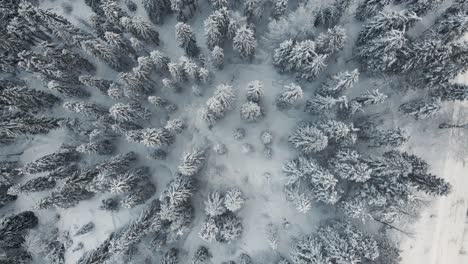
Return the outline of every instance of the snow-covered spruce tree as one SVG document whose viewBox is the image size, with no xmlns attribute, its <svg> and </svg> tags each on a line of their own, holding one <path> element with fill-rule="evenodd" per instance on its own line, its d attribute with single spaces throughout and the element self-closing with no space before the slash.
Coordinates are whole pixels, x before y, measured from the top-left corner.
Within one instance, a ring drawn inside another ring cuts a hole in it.
<svg viewBox="0 0 468 264">
<path fill-rule="evenodd" d="M 262 0 L 247 0 L 245 1 L 244 2 L 244 14 L 249 22 L 259 21 L 262 17 L 265 9 L 265 5 L 269 2 Z"/>
<path fill-rule="evenodd" d="M 310 124 L 305 124 L 300 126 L 289 136 L 288 140 L 292 145 L 295 148 L 299 151 L 305 154 L 308 154 L 321 151 L 327 147 L 329 139 L 323 132 L 316 127 Z"/>
<path fill-rule="evenodd" d="M 214 11 L 204 22 L 206 41 L 207 47 L 211 50 L 216 46 L 222 47 L 227 36 L 228 32 L 229 18 L 229 14 L 227 8 L 223 8 Z"/>
<path fill-rule="evenodd" d="M 136 53 L 135 49 L 132 47 L 132 43 L 126 38 L 121 34 L 113 32 L 106 31 L 104 34 L 104 37 L 107 43 L 114 51 L 119 52 L 130 55 Z"/>
<path fill-rule="evenodd" d="M 215 46 L 211 52 L 211 62 L 213 65 L 215 67 L 221 70 L 222 68 L 223 70 L 224 62 L 224 51 L 221 47 L 217 46 Z"/>
<path fill-rule="evenodd" d="M 26 164 L 23 169 L 28 173 L 39 173 L 44 172 L 51 171 L 60 167 L 68 165 L 70 162 L 79 161 L 80 157 L 79 153 L 72 149 L 60 149 L 60 150 L 51 154 L 46 155 L 31 162 Z"/>
<path fill-rule="evenodd" d="M 0 208 L 4 207 L 6 205 L 11 202 L 15 201 L 17 199 L 17 195 L 11 195 L 7 193 L 9 188 L 8 185 L 0 185 Z"/>
<path fill-rule="evenodd" d="M 290 85 L 286 85 L 282 91 L 278 95 L 275 100 L 276 104 L 276 106 L 280 109 L 286 109 L 292 106 L 296 103 L 303 98 L 304 94 L 302 88 L 298 85 L 291 83 Z"/>
<path fill-rule="evenodd" d="M 411 11 L 415 12 L 418 16 L 422 16 L 427 14 L 427 13 L 436 9 L 443 1 L 439 0 L 412 0 L 407 3 L 407 8 Z"/>
<path fill-rule="evenodd" d="M 157 148 L 158 148 L 171 145 L 174 141 L 174 135 L 165 129 L 161 128 L 144 128 L 146 129 L 141 129 L 139 133 L 140 133 L 139 138 L 140 136 L 140 143 L 148 147 Z"/>
<path fill-rule="evenodd" d="M 457 5 L 459 4 L 454 4 L 453 8 L 447 9 L 436 21 L 432 28 L 437 38 L 442 40 L 446 43 L 455 40 L 463 35 L 463 34 L 468 28 L 468 21 L 466 11 L 462 10 L 464 9 Z"/>
<path fill-rule="evenodd" d="M 108 140 L 101 140 L 103 141 L 98 141 L 82 144 L 75 149 L 80 153 L 89 154 L 108 155 L 113 153 L 115 149 L 113 143 Z"/>
<path fill-rule="evenodd" d="M 257 46 L 257 42 L 254 35 L 254 31 L 246 26 L 242 26 L 237 30 L 235 35 L 233 39 L 233 48 L 240 54 L 241 58 L 252 60 L 255 54 L 255 53 Z"/>
<path fill-rule="evenodd" d="M 446 83 L 439 85 L 434 92 L 434 96 L 439 98 L 444 101 L 464 101 L 468 99 L 468 85 L 453 83 Z"/>
<path fill-rule="evenodd" d="M 95 56 L 100 60 L 117 70 L 120 70 L 122 67 L 121 63 L 116 53 L 108 46 L 107 45 L 96 40 L 85 40 L 80 43 L 82 47 L 82 49 L 90 55 Z"/>
<path fill-rule="evenodd" d="M 442 107 L 440 100 L 434 99 L 416 99 L 400 105 L 399 110 L 405 114 L 413 116 L 416 120 L 423 119 L 431 118 L 438 114 Z"/>
<path fill-rule="evenodd" d="M 239 189 L 232 189 L 227 191 L 224 197 L 224 205 L 226 209 L 232 212 L 235 212 L 241 209 L 245 201 L 243 194 Z"/>
<path fill-rule="evenodd" d="M 201 149 L 196 149 L 189 152 L 185 153 L 182 159 L 182 163 L 178 166 L 178 170 L 182 175 L 189 176 L 193 176 L 197 174 L 202 168 L 204 165 L 206 157 L 205 155 L 205 151 Z"/>
<path fill-rule="evenodd" d="M 47 190 L 55 187 L 56 183 L 55 180 L 51 179 L 47 176 L 42 176 L 27 181 L 27 182 L 20 184 L 15 185 L 9 188 L 7 192 L 11 195 L 14 195 L 22 193 L 39 192 Z"/>
<path fill-rule="evenodd" d="M 211 193 L 210 194 L 207 199 L 204 203 L 205 207 L 205 212 L 208 217 L 212 217 L 216 216 L 221 215 L 226 212 L 226 208 L 224 205 L 224 199 L 219 192 L 216 191 Z"/>
<path fill-rule="evenodd" d="M 129 193 L 121 202 L 122 207 L 127 208 L 133 208 L 139 205 L 143 204 L 147 201 L 155 194 L 156 190 L 156 189 L 155 185 L 148 181 L 146 181 L 146 183 L 138 185 L 132 189 Z"/>
<path fill-rule="evenodd" d="M 203 224 L 199 233 L 200 238 L 205 241 L 208 242 L 212 242 L 216 240 L 216 236 L 217 236 L 219 232 L 219 228 L 217 226 L 214 218 L 207 218 Z"/>
<path fill-rule="evenodd" d="M 314 23 L 314 24 L 317 28 L 319 26 L 330 27 L 334 26 L 339 23 L 340 20 L 344 13 L 345 13 L 352 2 L 352 0 L 345 0 L 341 1 L 335 1 L 332 4 L 325 7 L 321 8 L 316 16 Z"/>
<path fill-rule="evenodd" d="M 300 157 L 290 160 L 283 165 L 283 173 L 287 176 L 287 181 L 285 191 L 288 196 L 300 211 L 307 212 L 310 208 L 310 203 L 311 199 L 329 204 L 333 204 L 336 203 L 339 197 L 336 187 L 338 180 L 326 169 L 318 165 L 317 161 L 306 157 L 300 156 Z"/>
<path fill-rule="evenodd" d="M 107 111 L 102 107 L 96 104 L 83 101 L 78 101 L 80 102 L 65 102 L 62 107 L 68 111 L 69 111 L 85 115 L 86 116 L 101 117 L 99 116 L 105 115 Z"/>
<path fill-rule="evenodd" d="M 260 81 L 256 80 L 251 82 L 250 82 L 247 87 L 247 100 L 251 102 L 259 103 L 264 94 L 263 83 Z"/>
<path fill-rule="evenodd" d="M 267 241 L 271 248 L 271 249 L 276 250 L 278 247 L 279 238 L 278 229 L 274 224 L 270 223 L 266 226 L 265 231 L 267 237 Z"/>
<path fill-rule="evenodd" d="M 347 38 L 346 31 L 343 27 L 339 26 L 335 26 L 327 31 L 326 33 L 321 33 L 317 38 L 316 43 L 317 47 L 317 52 L 324 54 L 332 54 L 341 50 L 344 46 Z"/>
<path fill-rule="evenodd" d="M 171 248 L 166 252 L 162 258 L 160 263 L 163 264 L 177 264 L 179 263 L 178 254 L 178 250 L 174 248 Z"/>
<path fill-rule="evenodd" d="M 56 118 L 42 117 L 34 117 L 28 114 L 24 113 L 16 113 L 12 114 L 4 115 L 0 121 L 0 139 L 3 139 L 18 137 L 18 136 L 31 134 L 32 135 L 41 134 L 45 134 L 54 129 L 59 128 L 61 120 Z M 0 140 L 0 143 L 4 141 Z M 3 142 L 8 142 L 6 140 Z"/>
<path fill-rule="evenodd" d="M 305 108 L 305 112 L 317 114 L 323 114 L 331 110 L 336 106 L 346 106 L 348 102 L 346 96 L 342 96 L 338 98 L 334 98 L 334 97 L 328 95 L 324 96 L 317 94 L 310 99 L 306 101 Z"/>
<path fill-rule="evenodd" d="M 6 253 L 14 251 L 20 249 L 25 241 L 24 237 L 29 229 L 35 228 L 38 224 L 38 219 L 36 215 L 31 211 L 24 211 L 17 214 L 11 215 L 6 216 L 0 220 L 0 249 Z"/>
<path fill-rule="evenodd" d="M 17 161 L 11 161 L 1 160 L 0 163 L 0 186 L 10 186 L 19 178 L 25 175 L 23 171 L 19 166 L 19 162 Z"/>
<path fill-rule="evenodd" d="M 109 187 L 111 193 L 123 193 L 128 192 L 134 189 L 139 183 L 147 181 L 150 177 L 149 167 L 141 167 L 127 172 L 118 174 L 114 177 L 106 177 L 105 180 L 109 180 Z"/>
<path fill-rule="evenodd" d="M 180 134 L 185 128 L 185 124 L 183 120 L 178 118 L 168 120 L 164 128 L 171 133 L 176 134 Z"/>
<path fill-rule="evenodd" d="M 197 45 L 195 36 L 190 25 L 186 24 L 182 22 L 180 22 L 175 25 L 176 37 L 176 38 L 180 43 L 180 47 L 183 48 L 187 56 L 194 57 L 198 55 L 199 53 L 199 49 Z"/>
<path fill-rule="evenodd" d="M 52 80 L 53 81 L 48 82 L 47 84 L 47 88 L 53 91 L 57 92 L 66 97 L 74 97 L 81 98 L 88 97 L 89 93 L 78 86 L 72 85 L 74 84 L 69 84 L 64 82 Z"/>
<path fill-rule="evenodd" d="M 248 102 L 246 103 L 245 103 L 241 106 L 240 115 L 242 119 L 248 122 L 257 122 L 264 118 L 265 115 L 263 107 L 261 107 L 258 103 L 254 102 Z"/>
<path fill-rule="evenodd" d="M 273 59 L 273 64 L 279 68 L 281 72 L 287 72 L 291 70 L 294 66 L 289 63 L 289 61 L 291 58 L 293 49 L 295 45 L 294 41 L 290 39 L 284 41 L 280 43 L 279 47 L 274 50 Z"/>
<path fill-rule="evenodd" d="M 369 42 L 383 36 L 390 31 L 398 31 L 403 33 L 407 30 L 416 22 L 420 20 L 420 19 L 414 12 L 405 10 L 398 12 L 382 12 L 368 20 L 364 25 L 358 37 L 358 44 L 361 45 Z"/>
<path fill-rule="evenodd" d="M 180 84 L 173 80 L 168 78 L 164 78 L 163 80 L 162 78 L 162 83 L 165 89 L 167 89 L 167 90 L 175 93 L 179 93 L 182 92 L 182 88 Z"/>
<path fill-rule="evenodd" d="M 329 142 L 339 143 L 340 141 L 345 140 L 346 140 L 349 135 L 358 131 L 358 129 L 354 128 L 354 126 L 352 123 L 348 125 L 342 122 L 334 120 L 331 119 L 331 120 L 319 122 L 315 126 L 324 133 L 327 137 Z"/>
<path fill-rule="evenodd" d="M 143 108 L 140 104 L 136 103 L 130 103 L 126 104 L 122 103 L 117 103 L 112 106 L 109 110 L 110 116 L 117 121 L 126 122 L 133 122 L 141 120 L 147 120 L 149 119 L 151 114 L 150 113 L 147 109 Z"/>
<path fill-rule="evenodd" d="M 131 33 L 137 37 L 146 41 L 150 41 L 156 45 L 159 45 L 159 33 L 152 27 L 150 23 L 146 22 L 142 17 L 134 16 L 136 17 L 125 17 L 120 18 L 120 25 L 127 31 Z"/>
<path fill-rule="evenodd" d="M 44 110 L 53 106 L 59 102 L 59 98 L 51 94 L 41 91 L 17 86 L 15 87 L 1 88 L 0 99 L 0 105 L 7 106 L 13 106 L 23 110 Z"/>
<path fill-rule="evenodd" d="M 402 51 L 408 41 L 403 31 L 393 29 L 386 32 L 382 35 L 370 40 L 360 47 L 358 51 L 358 58 L 365 70 L 375 73 L 398 71 L 399 64 L 402 63 L 403 55 Z"/>
<path fill-rule="evenodd" d="M 318 93 L 324 96 L 328 95 L 333 96 L 337 96 L 343 92 L 352 88 L 355 83 L 359 80 L 359 73 L 358 69 L 354 69 L 356 70 L 350 71 L 340 72 L 327 78 L 320 88 Z"/>
<path fill-rule="evenodd" d="M 137 160 L 137 156 L 135 152 L 130 151 L 130 152 L 119 154 L 111 158 L 101 162 L 96 165 L 96 169 L 100 172 L 106 172 L 110 174 L 115 173 L 121 173 L 128 170 L 132 162 L 136 161 Z"/>
<path fill-rule="evenodd" d="M 91 87 L 92 87 L 100 91 L 101 93 L 106 95 L 113 84 L 115 85 L 113 81 L 99 78 L 95 76 L 89 75 L 82 75 L 78 77 L 81 84 Z"/>
<path fill-rule="evenodd" d="M 356 13 L 356 18 L 361 21 L 364 21 L 375 16 L 376 15 L 381 11 L 382 11 L 385 6 L 389 5 L 393 1 L 389 0 L 365 0 L 359 4 Z"/>
<path fill-rule="evenodd" d="M 341 108 L 341 113 L 345 116 L 349 116 L 354 114 L 360 111 L 364 111 L 363 108 L 367 106 L 383 103 L 388 97 L 387 95 L 382 93 L 377 89 L 370 91 L 368 91 L 364 94 L 354 98 L 344 107 Z"/>
<path fill-rule="evenodd" d="M 206 107 L 202 110 L 201 114 L 203 119 L 210 125 L 214 124 L 225 116 L 226 112 L 232 109 L 236 100 L 236 95 L 231 85 L 222 84 L 217 86 L 216 90 L 213 96 L 208 99 L 206 103 Z"/>
<path fill-rule="evenodd" d="M 398 128 L 386 130 L 379 130 L 374 133 L 370 136 L 371 141 L 374 146 L 389 146 L 396 147 L 400 146 L 405 143 L 409 140 L 409 135 L 407 131 L 403 129 L 398 127 Z"/>
<path fill-rule="evenodd" d="M 172 78 L 176 81 L 181 83 L 187 81 L 187 75 L 185 71 L 183 63 L 170 62 L 169 64 L 168 62 L 168 70 Z"/>
<path fill-rule="evenodd" d="M 286 14 L 287 9 L 289 0 L 274 0 L 273 5 L 272 13 L 272 17 L 277 20 L 278 20 Z"/>
<path fill-rule="evenodd" d="M 372 176 L 372 171 L 366 163 L 362 160 L 360 155 L 356 151 L 352 150 L 341 150 L 337 152 L 334 158 L 333 158 L 328 162 L 329 164 L 328 168 L 337 176 L 342 179 L 359 182 L 364 182 L 368 180 Z"/>
<path fill-rule="evenodd" d="M 168 63 L 170 62 L 170 58 L 168 57 L 162 52 L 158 50 L 154 50 L 150 52 L 150 58 L 152 59 L 156 69 L 160 71 L 167 71 L 168 69 Z"/>
<path fill-rule="evenodd" d="M 213 257 L 207 248 L 203 246 L 200 246 L 194 253 L 190 261 L 190 264 L 203 264 Z"/>
<path fill-rule="evenodd" d="M 151 22 L 155 23 L 156 24 L 160 24 L 162 23 L 165 16 L 171 11 L 170 2 L 169 0 L 142 0 L 143 6 L 146 11 Z"/>
</svg>

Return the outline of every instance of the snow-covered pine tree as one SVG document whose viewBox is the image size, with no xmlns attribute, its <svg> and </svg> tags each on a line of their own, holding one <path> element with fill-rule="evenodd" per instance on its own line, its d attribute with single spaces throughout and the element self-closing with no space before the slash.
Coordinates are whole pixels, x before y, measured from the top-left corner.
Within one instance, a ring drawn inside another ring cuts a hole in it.
<svg viewBox="0 0 468 264">
<path fill-rule="evenodd" d="M 82 75 L 78 77 L 81 84 L 91 87 L 92 87 L 98 90 L 103 94 L 107 95 L 108 94 L 108 90 L 110 89 L 112 85 L 116 85 L 113 81 L 109 80 L 102 79 L 95 76 L 89 75 Z"/>
<path fill-rule="evenodd" d="M 204 165 L 206 157 L 205 156 L 205 151 L 201 149 L 196 149 L 189 152 L 185 153 L 182 159 L 182 164 L 179 165 L 178 168 L 179 173 L 186 176 L 193 176 L 197 174 L 202 168 Z"/>
<path fill-rule="evenodd" d="M 368 71 L 375 73 L 398 71 L 399 64 L 402 64 L 403 54 L 402 52 L 407 42 L 407 39 L 404 32 L 398 30 L 392 29 L 369 41 L 364 45 L 359 48 L 358 54 L 359 60 L 364 68 Z"/>
<path fill-rule="evenodd" d="M 248 102 L 246 103 L 245 103 L 241 106 L 240 115 L 242 119 L 248 122 L 257 122 L 264 118 L 265 115 L 263 107 L 261 107 L 258 103 L 254 102 Z"/>
<path fill-rule="evenodd" d="M 182 88 L 180 84 L 173 80 L 168 78 L 164 78 L 163 80 L 162 78 L 162 83 L 164 87 L 165 88 L 169 91 L 176 93 L 178 93 L 182 92 Z"/>
<path fill-rule="evenodd" d="M 108 45 L 117 52 L 121 52 L 121 53 L 129 55 L 134 54 L 136 53 L 135 49 L 132 47 L 132 43 L 126 38 L 122 35 L 118 33 L 108 31 L 104 33 L 104 37 Z"/>
<path fill-rule="evenodd" d="M 214 124 L 225 116 L 226 112 L 232 109 L 236 100 L 236 95 L 231 85 L 222 84 L 217 86 L 216 90 L 213 96 L 208 99 L 206 103 L 206 107 L 201 110 L 201 115 L 202 119 L 206 121 L 210 125 Z"/>
<path fill-rule="evenodd" d="M 212 258 L 212 256 L 208 249 L 206 247 L 202 246 L 200 246 L 194 253 L 190 261 L 190 264 L 204 264 Z"/>
<path fill-rule="evenodd" d="M 320 130 L 314 126 L 310 124 L 305 124 L 298 127 L 289 137 L 288 141 L 298 150 L 303 153 L 308 154 L 321 151 L 328 146 L 328 137 Z"/>
<path fill-rule="evenodd" d="M 120 25 L 127 31 L 131 33 L 137 37 L 146 41 L 150 41 L 156 45 L 159 45 L 159 33 L 152 27 L 150 23 L 146 22 L 142 17 L 134 16 L 136 17 L 125 17 L 120 18 Z"/>
<path fill-rule="evenodd" d="M 257 46 L 257 42 L 254 35 L 254 31 L 246 26 L 244 26 L 246 25 L 242 26 L 237 30 L 235 35 L 233 39 L 233 49 L 240 53 L 241 58 L 252 60 L 255 54 Z"/>
<path fill-rule="evenodd" d="M 207 47 L 211 50 L 216 46 L 223 47 L 224 42 L 227 35 L 228 34 L 229 16 L 228 10 L 226 8 L 222 8 L 214 11 L 204 22 L 205 32 Z"/>
<path fill-rule="evenodd" d="M 465 11 L 456 4 L 455 3 L 454 9 L 450 8 L 445 11 L 436 21 L 432 28 L 438 39 L 442 40 L 446 43 L 457 39 L 462 36 L 464 32 L 468 29 L 468 16 Z"/>
<path fill-rule="evenodd" d="M 328 168 L 337 176 L 343 179 L 359 182 L 364 182 L 371 178 L 372 171 L 366 163 L 362 160 L 360 155 L 356 151 L 352 150 L 341 150 L 337 152 L 334 158 L 333 158 L 328 162 L 329 164 Z"/>
<path fill-rule="evenodd" d="M 278 246 L 279 239 L 278 228 L 272 223 L 270 223 L 266 226 L 265 231 L 267 238 L 268 243 L 273 250 L 277 250 Z"/>
<path fill-rule="evenodd" d="M 305 108 L 305 112 L 317 114 L 323 114 L 329 111 L 333 108 L 338 105 L 341 106 L 346 106 L 347 104 L 347 98 L 344 96 L 337 98 L 328 95 L 324 96 L 317 94 L 310 99 L 306 101 Z"/>
<path fill-rule="evenodd" d="M 148 147 L 157 148 L 168 146 L 175 142 L 174 141 L 174 135 L 165 129 L 161 128 L 146 128 L 141 130 L 141 139 L 140 143 Z"/>
<path fill-rule="evenodd" d="M 162 52 L 158 50 L 153 50 L 150 54 L 151 59 L 152 59 L 155 66 L 157 70 L 162 71 L 167 71 L 168 69 L 168 65 L 170 62 L 170 58 L 168 57 Z"/>
<path fill-rule="evenodd" d="M 258 103 L 260 102 L 261 98 L 264 94 L 263 84 L 261 81 L 255 80 L 248 83 L 247 90 L 247 94 L 246 96 L 248 101 Z"/>
<path fill-rule="evenodd" d="M 22 193 L 39 192 L 54 188 L 56 184 L 56 181 L 52 179 L 47 176 L 42 176 L 29 180 L 24 183 L 11 186 L 8 190 L 8 194 L 13 195 L 19 194 Z"/>
<path fill-rule="evenodd" d="M 295 48 L 295 43 L 293 40 L 289 39 L 284 41 L 280 43 L 279 47 L 274 50 L 273 59 L 273 64 L 278 67 L 279 67 L 281 72 L 286 72 L 291 70 L 295 66 L 290 63 L 290 61 L 292 58 L 293 52 L 294 46 Z"/>
<path fill-rule="evenodd" d="M 274 0 L 273 5 L 272 13 L 272 17 L 277 20 L 278 20 L 285 15 L 288 7 L 288 4 L 289 0 Z"/>
<path fill-rule="evenodd" d="M 468 99 L 468 85 L 453 83 L 445 83 L 438 86 L 434 92 L 434 95 L 444 101 L 464 101 Z"/>
<path fill-rule="evenodd" d="M 59 93 L 66 97 L 74 97 L 81 98 L 88 97 L 89 93 L 78 86 L 72 85 L 74 84 L 69 84 L 64 82 L 52 80 L 47 83 L 47 88 L 51 90 Z"/>
<path fill-rule="evenodd" d="M 30 134 L 32 135 L 41 134 L 45 134 L 52 130 L 60 127 L 60 119 L 55 118 L 43 117 L 34 117 L 28 114 L 22 113 L 18 113 L 8 116 L 4 116 L 0 122 L 0 142 L 8 143 L 10 139 L 24 135 Z"/>
<path fill-rule="evenodd" d="M 380 131 L 380 130 L 377 131 L 371 135 L 371 140 L 374 146 L 389 146 L 396 147 L 400 146 L 405 143 L 409 140 L 409 135 L 407 131 L 403 129 L 398 127 L 398 128 Z"/>
<path fill-rule="evenodd" d="M 105 115 L 107 111 L 102 107 L 96 104 L 83 101 L 78 101 L 80 102 L 66 102 L 62 105 L 65 110 L 81 114 L 88 116 L 99 117 Z"/>
<path fill-rule="evenodd" d="M 285 86 L 281 93 L 277 96 L 275 100 L 276 104 L 279 109 L 285 109 L 290 107 L 296 103 L 303 98 L 304 94 L 302 89 L 299 85 L 292 83 L 290 84 Z"/>
<path fill-rule="evenodd" d="M 140 104 L 136 103 L 130 103 L 126 104 L 122 103 L 117 103 L 112 106 L 109 110 L 110 116 L 117 121 L 124 122 L 133 122 L 141 120 L 147 120 L 149 119 L 151 114 L 147 109 L 143 108 Z"/>
<path fill-rule="evenodd" d="M 226 212 L 227 209 L 224 205 L 224 197 L 218 192 L 217 191 L 210 193 L 210 194 L 207 199 L 204 203 L 205 207 L 205 212 L 208 217 L 212 217 L 216 216 L 221 215 Z"/>
<path fill-rule="evenodd" d="M 332 54 L 337 52 L 341 50 L 344 46 L 347 38 L 346 31 L 343 27 L 339 26 L 335 26 L 335 27 L 328 29 L 326 33 L 322 33 L 317 37 L 316 44 L 316 49 L 318 53 L 325 54 Z"/>
<path fill-rule="evenodd" d="M 155 23 L 156 24 L 160 24 L 162 23 L 165 16 L 170 13 L 171 9 L 169 0 L 143 0 L 142 2 L 145 9 L 151 22 Z"/>
<path fill-rule="evenodd" d="M 217 46 L 215 46 L 211 52 L 211 62 L 213 65 L 215 67 L 221 70 L 222 68 L 223 70 L 224 60 L 224 51 L 221 47 Z"/>
<path fill-rule="evenodd" d="M 54 170 L 62 166 L 67 166 L 70 162 L 79 161 L 80 157 L 79 153 L 72 149 L 61 149 L 58 151 L 44 156 L 26 164 L 24 167 L 25 172 L 33 174 L 38 173 L 50 171 Z"/>
<path fill-rule="evenodd" d="M 241 209 L 245 201 L 243 194 L 239 189 L 231 189 L 226 192 L 224 199 L 224 204 L 227 210 L 232 211 L 230 212 L 235 212 Z"/>
<path fill-rule="evenodd" d="M 179 263 L 178 254 L 178 250 L 174 248 L 171 248 L 166 252 L 162 258 L 160 263 L 163 264 L 177 264 Z"/>
<path fill-rule="evenodd" d="M 348 71 L 340 72 L 327 78 L 320 88 L 318 93 L 325 96 L 328 95 L 333 96 L 337 96 L 341 93 L 351 88 L 359 79 L 359 73 L 358 68 L 350 72 Z"/>
<path fill-rule="evenodd" d="M 51 94 L 42 91 L 16 86 L 17 87 L 0 88 L 0 105 L 7 106 L 13 106 L 26 111 L 31 110 L 44 110 L 51 107 L 59 102 L 59 98 Z"/>
<path fill-rule="evenodd" d="M 245 1 L 244 2 L 244 14 L 249 22 L 252 22 L 260 20 L 264 14 L 265 6 L 267 3 L 267 1 L 261 0 L 247 0 Z"/>
<path fill-rule="evenodd" d="M 413 116 L 416 120 L 423 119 L 431 118 L 439 113 L 442 107 L 440 100 L 434 99 L 417 99 L 401 104 L 399 110 L 405 114 Z"/>
<path fill-rule="evenodd" d="M 22 245 L 25 241 L 24 237 L 29 229 L 35 228 L 38 224 L 38 219 L 36 215 L 31 211 L 24 211 L 13 215 L 9 215 L 2 218 L 0 222 L 0 248 L 6 252 L 10 251 L 14 251 L 16 249 L 20 249 Z"/>
<path fill-rule="evenodd" d="M 115 149 L 115 148 L 111 141 L 107 140 L 100 140 L 102 141 L 98 141 L 87 143 L 82 144 L 76 148 L 77 151 L 81 153 L 88 154 L 109 155 L 113 153 Z"/>
<path fill-rule="evenodd" d="M 132 189 L 129 193 L 121 202 L 122 207 L 127 208 L 133 208 L 139 205 L 143 204 L 147 201 L 154 195 L 156 191 L 156 187 L 151 182 L 147 181 L 143 184 L 138 185 Z"/>
<path fill-rule="evenodd" d="M 80 42 L 82 49 L 90 55 L 96 57 L 113 68 L 117 70 L 118 70 L 122 69 L 123 65 L 121 63 L 119 58 L 115 52 L 108 46 L 106 44 L 102 43 L 97 40 L 85 40 Z"/>
<path fill-rule="evenodd" d="M 180 22 L 175 25 L 176 37 L 176 38 L 180 43 L 180 47 L 183 48 L 187 56 L 194 57 L 196 57 L 199 53 L 199 49 L 197 45 L 195 36 L 191 27 L 191 26 L 185 23 L 181 22 Z"/>
<path fill-rule="evenodd" d="M 361 21 L 364 21 L 375 16 L 376 15 L 381 11 L 382 11 L 385 6 L 389 5 L 393 1 L 389 0 L 364 0 L 363 2 L 359 3 L 356 13 L 356 18 Z"/>
<path fill-rule="evenodd" d="M 344 0 L 340 1 L 334 1 L 332 4 L 320 9 L 315 19 L 314 24 L 316 27 L 319 26 L 330 27 L 334 26 L 339 23 L 339 22 L 341 18 L 348 8 L 352 2 L 352 0 Z"/>
<path fill-rule="evenodd" d="M 363 28 L 359 34 L 358 39 L 358 44 L 360 45 L 364 44 L 381 37 L 385 35 L 388 31 L 398 31 L 404 33 L 416 22 L 420 20 L 420 19 L 414 12 L 405 10 L 398 12 L 382 12 L 368 20 L 363 26 Z"/>
</svg>

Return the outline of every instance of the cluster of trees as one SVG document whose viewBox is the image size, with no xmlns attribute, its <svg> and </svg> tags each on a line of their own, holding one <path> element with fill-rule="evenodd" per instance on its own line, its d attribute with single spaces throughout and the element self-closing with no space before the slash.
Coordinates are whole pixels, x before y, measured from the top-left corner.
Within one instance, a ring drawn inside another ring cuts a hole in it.
<svg viewBox="0 0 468 264">
<path fill-rule="evenodd" d="M 39 221 L 36 215 L 31 211 L 25 211 L 17 214 L 6 216 L 0 220 L 0 250 L 2 253 L 0 256 L 0 262 L 7 264 L 24 264 L 29 263 L 33 260 L 31 255 L 24 246 L 25 238 L 29 230 L 36 227 Z"/>
<path fill-rule="evenodd" d="M 182 163 L 178 168 L 179 173 L 168 183 L 166 187 L 161 193 L 159 199 L 152 200 L 146 207 L 142 214 L 135 220 L 131 222 L 126 226 L 110 235 L 99 247 L 84 255 L 78 262 L 81 264 L 103 262 L 108 260 L 112 257 L 119 256 L 125 256 L 131 258 L 134 254 L 135 247 L 143 238 L 147 238 L 151 239 L 151 245 L 157 249 L 160 249 L 170 242 L 185 234 L 189 229 L 193 217 L 194 209 L 190 203 L 190 199 L 195 189 L 195 177 L 199 172 L 203 166 L 205 158 L 203 150 L 194 150 L 184 155 Z M 111 191 L 117 192 L 138 189 L 130 186 L 138 183 L 147 171 L 141 168 L 126 174 L 118 178 L 116 182 L 112 180 L 113 175 L 111 171 L 106 175 L 96 178 L 96 183 L 91 185 L 98 189 L 111 187 Z M 130 160 L 126 159 L 127 162 L 122 163 L 122 159 L 115 158 L 97 166 L 98 170 L 111 170 L 121 167 L 121 169 L 129 166 Z M 174 263 L 177 259 L 177 250 L 171 249 L 163 256 L 162 263 Z M 194 259 L 209 258 L 209 253 L 200 252 Z M 144 186 L 150 183 L 145 181 Z M 108 177 L 112 178 L 108 182 Z M 147 199 L 153 195 L 151 194 Z"/>
<path fill-rule="evenodd" d="M 230 243 L 240 238 L 243 231 L 243 226 L 240 218 L 235 215 L 235 212 L 241 209 L 245 201 L 245 200 L 241 191 L 236 189 L 231 189 L 226 192 L 224 196 L 217 191 L 210 193 L 207 199 L 204 203 L 205 207 L 206 218 L 199 233 L 200 237 L 204 240 L 208 242 Z"/>
<path fill-rule="evenodd" d="M 313 80 L 317 78 L 325 68 L 328 60 L 332 57 L 332 55 L 341 50 L 344 46 L 347 38 L 345 30 L 340 26 L 335 26 L 327 31 L 326 33 L 322 33 L 314 40 L 306 39 L 308 40 L 297 41 L 290 39 L 279 44 L 279 47 L 274 50 L 273 59 L 274 65 L 278 67 L 281 72 L 295 72 L 300 79 Z"/>
</svg>

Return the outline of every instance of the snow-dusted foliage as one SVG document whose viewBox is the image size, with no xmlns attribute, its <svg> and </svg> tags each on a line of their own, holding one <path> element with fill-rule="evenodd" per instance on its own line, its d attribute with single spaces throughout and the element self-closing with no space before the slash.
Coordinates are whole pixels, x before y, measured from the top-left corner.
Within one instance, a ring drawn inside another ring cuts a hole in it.
<svg viewBox="0 0 468 264">
<path fill-rule="evenodd" d="M 423 207 L 432 213 L 431 197 L 448 196 L 442 205 L 456 204 L 456 211 L 465 211 L 462 180 L 466 123 L 463 119 L 468 92 L 465 75 L 468 70 L 468 43 L 465 39 L 468 28 L 468 4 L 462 0 L 345 0 L 323 1 L 294 0 L 92 0 L 76 1 L 0 0 L 0 263 L 11 264 L 185 263 L 196 264 L 222 263 L 337 264 L 363 263 L 398 264 L 403 256 L 429 263 L 433 260 L 413 252 L 435 251 L 424 242 L 426 229 L 443 243 L 452 237 L 439 235 L 441 228 L 414 229 L 413 248 L 401 255 L 396 245 L 415 220 L 441 227 L 452 216 L 454 223 L 462 223 L 464 215 L 447 213 L 451 206 L 439 206 L 434 215 L 418 215 Z M 437 262 L 450 263 L 459 260 L 438 248 Z M 447 233 L 462 234 L 461 225 L 450 225 Z"/>
<path fill-rule="evenodd" d="M 197 174 L 202 168 L 205 162 L 206 157 L 205 156 L 205 151 L 201 149 L 196 149 L 191 151 L 184 154 L 181 164 L 178 167 L 178 171 L 183 175 L 189 176 L 193 176 Z"/>
</svg>

